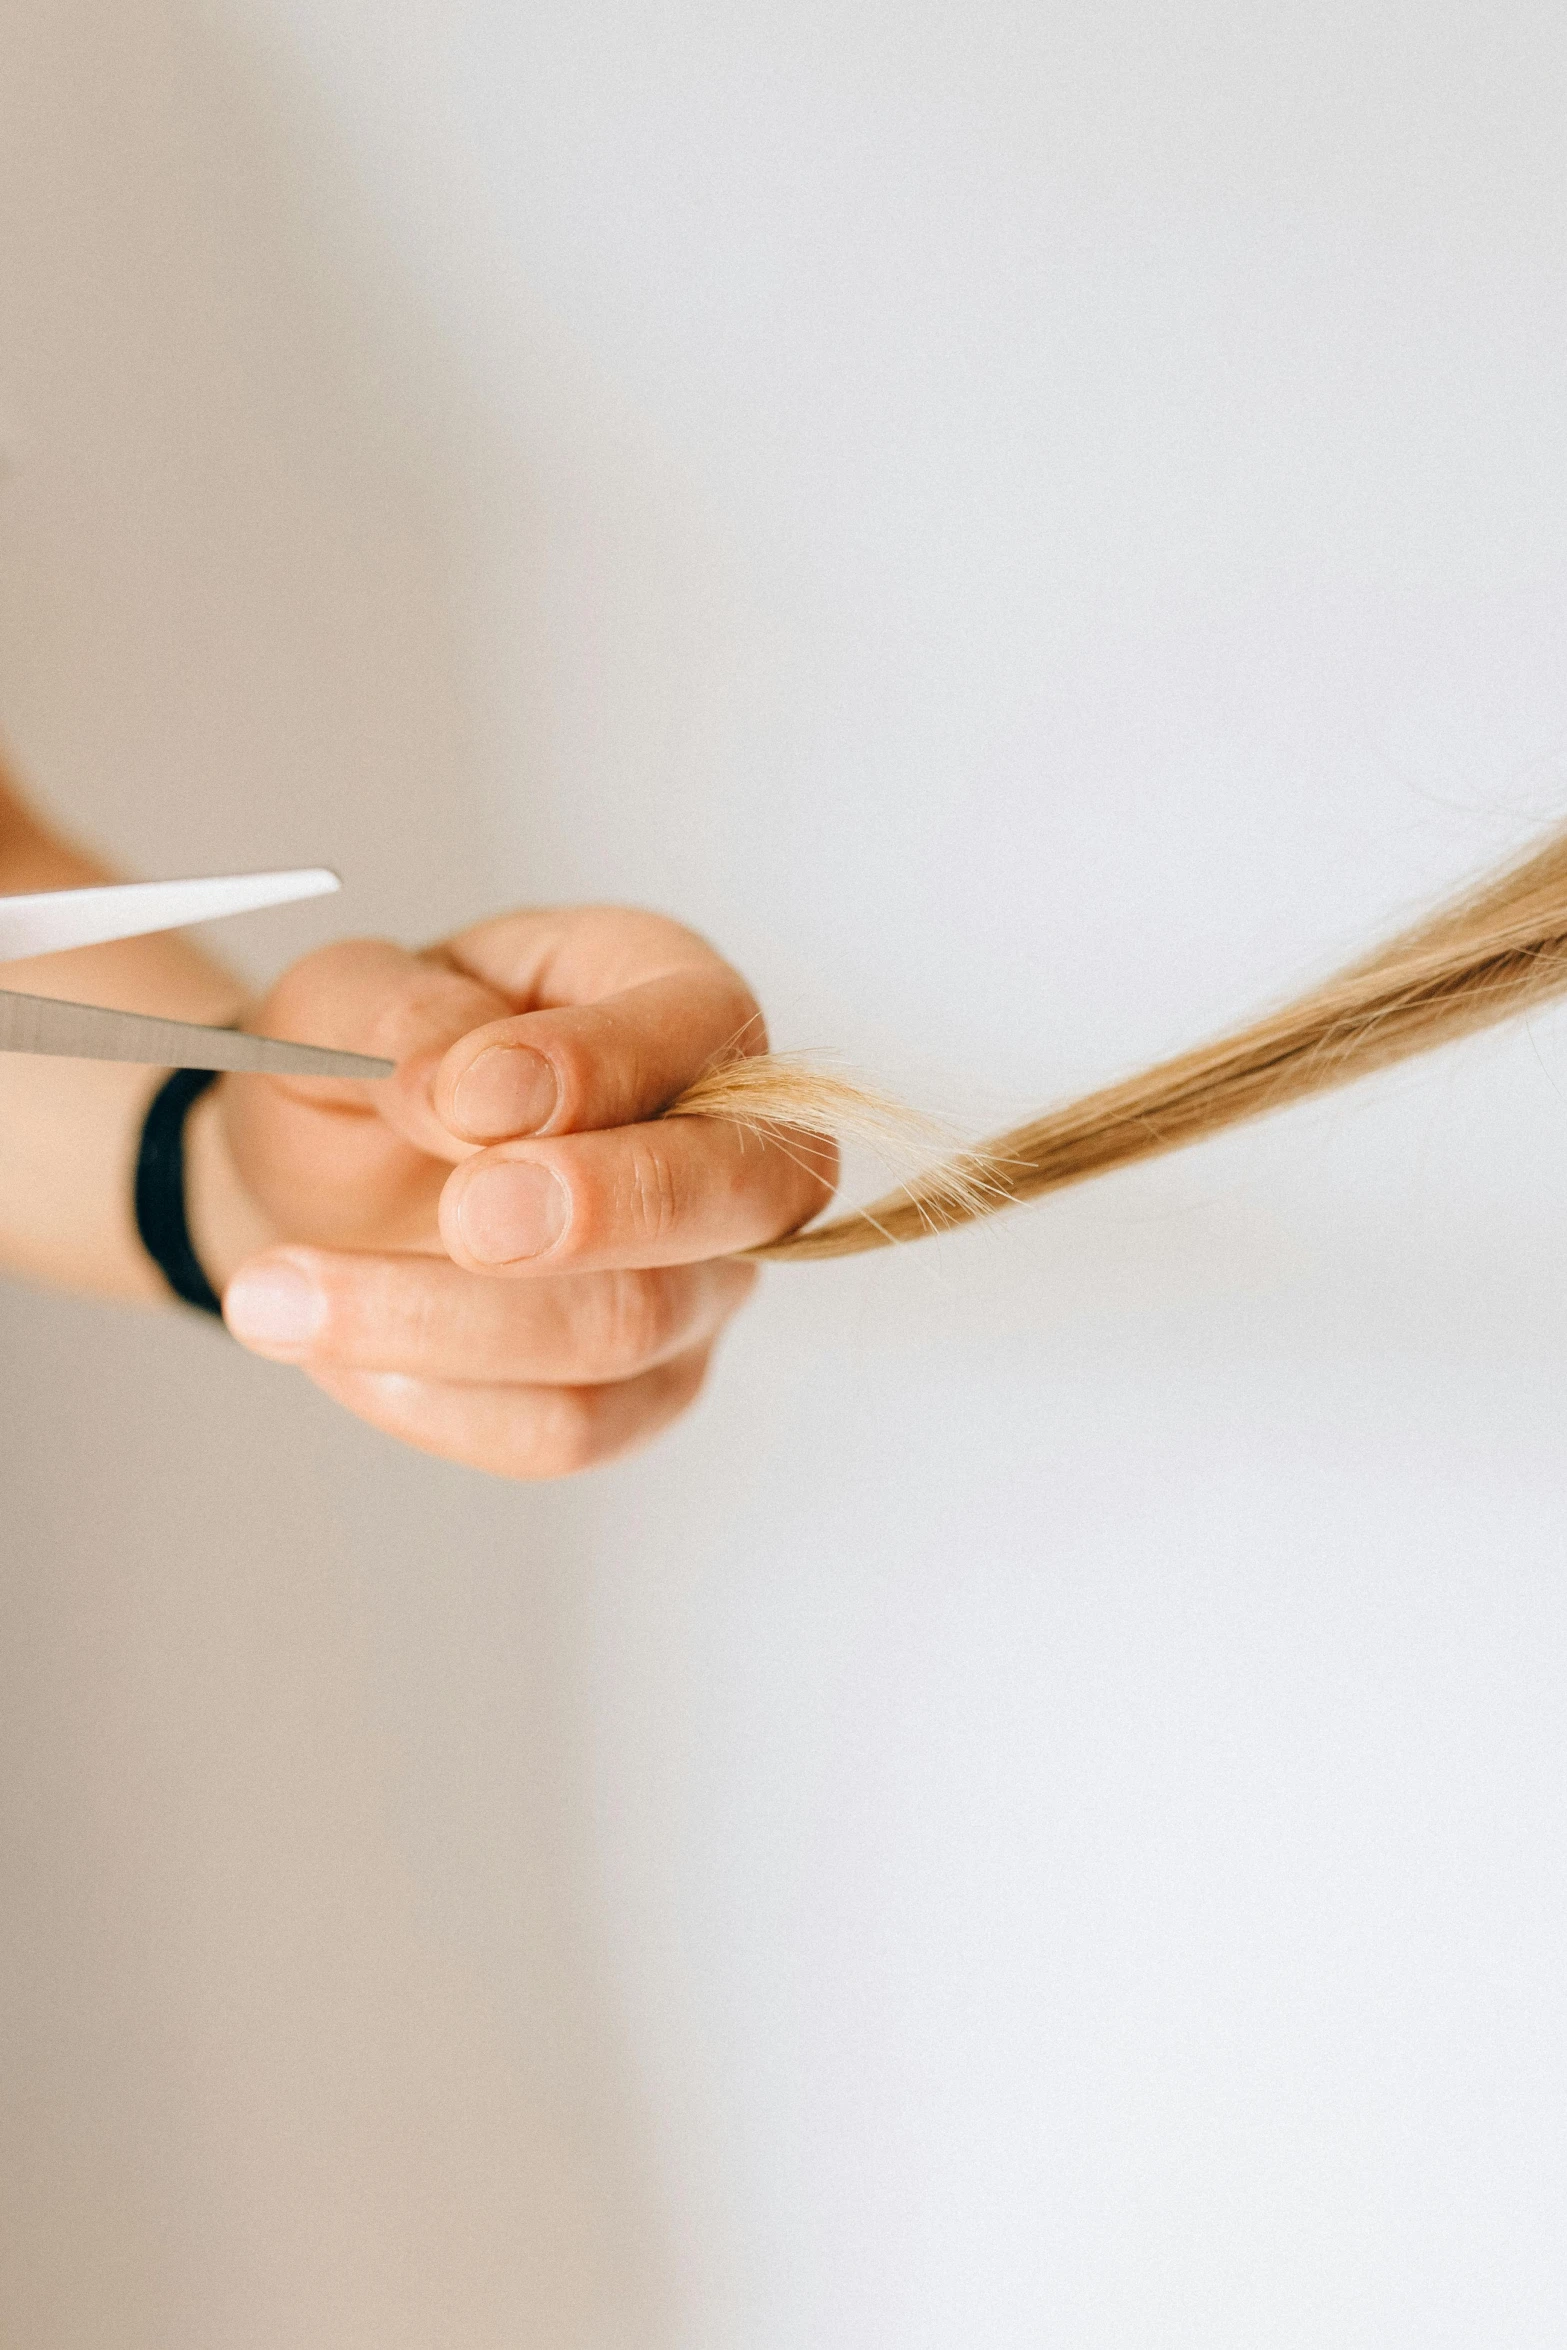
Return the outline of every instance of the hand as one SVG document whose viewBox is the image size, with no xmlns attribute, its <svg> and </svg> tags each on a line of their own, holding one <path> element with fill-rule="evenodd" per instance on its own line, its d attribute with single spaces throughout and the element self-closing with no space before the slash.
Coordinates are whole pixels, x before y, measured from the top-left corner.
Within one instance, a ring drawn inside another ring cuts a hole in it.
<svg viewBox="0 0 1567 2350">
<path fill-rule="evenodd" d="M 831 1142 L 769 1142 L 728 1121 L 658 1116 L 718 1054 L 767 1048 L 760 1013 L 742 978 L 697 936 L 658 916 L 612 907 L 502 915 L 416 957 L 382 941 L 345 942 L 297 963 L 244 1023 L 265 1033 L 394 1058 L 397 1074 L 374 1085 L 230 1076 L 199 1104 L 190 1125 L 192 1231 L 236 1337 L 255 1351 L 294 1364 L 357 1415 L 416 1447 L 511 1477 L 556 1477 L 602 1461 L 648 1439 L 696 1398 L 720 1327 L 750 1291 L 756 1271 L 733 1254 L 795 1228 L 827 1203 L 837 1175 Z"/>
</svg>

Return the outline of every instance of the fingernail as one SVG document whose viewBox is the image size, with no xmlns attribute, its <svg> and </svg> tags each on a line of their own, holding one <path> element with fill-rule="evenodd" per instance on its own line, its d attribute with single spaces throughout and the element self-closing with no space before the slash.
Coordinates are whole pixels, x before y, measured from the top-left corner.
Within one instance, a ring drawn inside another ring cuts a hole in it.
<svg viewBox="0 0 1567 2350">
<path fill-rule="evenodd" d="M 242 1269 L 229 1284 L 223 1300 L 225 1322 L 237 1340 L 259 1352 L 287 1360 L 304 1354 L 326 1320 L 327 1296 L 297 1264 L 280 1258 Z"/>
<path fill-rule="evenodd" d="M 459 1079 L 453 1098 L 453 1114 L 461 1131 L 470 1138 L 491 1140 L 536 1132 L 547 1124 L 558 1103 L 558 1083 L 554 1069 L 543 1055 L 528 1047 L 497 1045 L 484 1050 Z"/>
<path fill-rule="evenodd" d="M 561 1180 L 547 1167 L 526 1163 L 498 1163 L 476 1169 L 462 1190 L 456 1216 L 464 1243 L 475 1259 L 488 1264 L 507 1263 L 542 1255 L 561 1237 L 569 1220 L 570 1198 Z"/>
</svg>

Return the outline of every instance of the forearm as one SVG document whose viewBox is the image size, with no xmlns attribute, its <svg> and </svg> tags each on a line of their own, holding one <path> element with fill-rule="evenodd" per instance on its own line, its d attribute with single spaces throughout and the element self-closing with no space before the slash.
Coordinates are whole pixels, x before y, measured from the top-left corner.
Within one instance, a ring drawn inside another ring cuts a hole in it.
<svg viewBox="0 0 1567 2350">
<path fill-rule="evenodd" d="M 137 1241 L 131 1209 L 131 1186 L 137 1137 L 157 1076 L 141 1066 L 0 1053 L 0 1266 L 96 1294 L 158 1301 L 167 1292 Z M 164 935 L 78 950 L 0 966 L 0 986 L 199 1022 L 225 1022 L 237 1016 L 245 994 L 238 981 L 182 936 Z M 114 878 L 98 861 L 59 837 L 26 807 L 0 771 L 0 894 L 89 885 Z"/>
</svg>

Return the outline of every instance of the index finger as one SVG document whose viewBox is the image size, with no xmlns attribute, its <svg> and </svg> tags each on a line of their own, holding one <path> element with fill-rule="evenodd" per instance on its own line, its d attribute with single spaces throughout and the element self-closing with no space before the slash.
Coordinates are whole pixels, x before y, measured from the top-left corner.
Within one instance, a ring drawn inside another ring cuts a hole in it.
<svg viewBox="0 0 1567 2350">
<path fill-rule="evenodd" d="M 523 909 L 479 922 L 446 942 L 443 951 L 452 964 L 509 999 L 519 1011 L 588 1003 L 679 971 L 723 965 L 723 959 L 704 937 L 666 916 L 638 907 L 598 904 Z"/>
<path fill-rule="evenodd" d="M 484 1144 L 531 1135 L 555 1135 L 632 1124 L 657 1116 L 716 1058 L 728 1052 L 748 1054 L 766 1050 L 766 1032 L 758 1006 L 744 980 L 705 943 L 661 919 L 588 908 L 580 917 L 564 917 L 530 974 L 508 957 L 484 956 L 486 982 L 521 994 L 527 978 L 537 1006 L 473 1029 L 449 1048 L 436 1075 L 432 1099 L 440 1122 L 463 1142 Z M 451 950 L 471 971 L 462 939 Z M 560 1000 L 567 987 L 581 992 Z"/>
</svg>

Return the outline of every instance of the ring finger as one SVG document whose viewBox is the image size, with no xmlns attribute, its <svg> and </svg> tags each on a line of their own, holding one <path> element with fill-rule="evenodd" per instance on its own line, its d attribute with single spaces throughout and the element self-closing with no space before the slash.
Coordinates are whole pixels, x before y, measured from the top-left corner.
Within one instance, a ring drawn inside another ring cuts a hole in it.
<svg viewBox="0 0 1567 2350">
<path fill-rule="evenodd" d="M 251 1351 L 325 1372 L 391 1373 L 442 1382 L 602 1385 L 631 1379 L 709 1341 L 755 1285 L 755 1268 L 732 1262 L 557 1276 L 521 1286 L 490 1281 L 434 1256 L 341 1253 L 295 1246 L 273 1250 L 245 1265 L 228 1286 L 223 1305 L 230 1330 Z"/>
<path fill-rule="evenodd" d="M 650 1440 L 694 1401 L 705 1375 L 710 1349 L 704 1346 L 628 1381 L 589 1387 L 446 1383 L 401 1374 L 310 1368 L 307 1374 L 327 1393 L 364 1420 L 414 1448 L 501 1476 L 530 1481 L 558 1479 L 602 1464 Z"/>
</svg>

